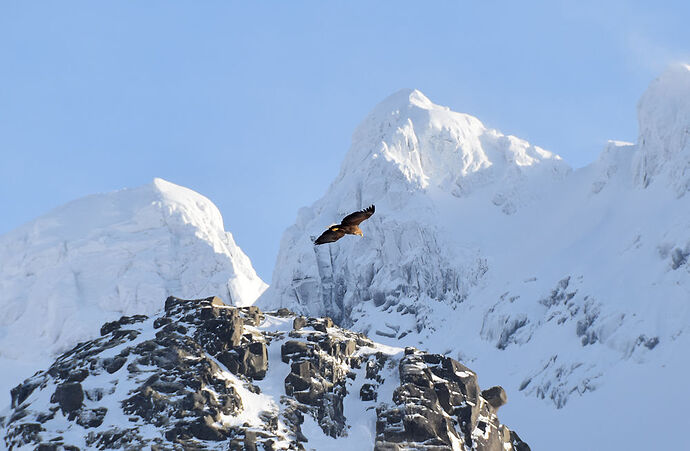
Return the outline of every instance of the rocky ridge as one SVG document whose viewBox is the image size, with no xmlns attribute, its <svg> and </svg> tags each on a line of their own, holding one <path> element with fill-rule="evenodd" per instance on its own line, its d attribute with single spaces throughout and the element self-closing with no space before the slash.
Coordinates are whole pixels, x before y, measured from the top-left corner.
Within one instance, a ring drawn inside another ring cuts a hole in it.
<svg viewBox="0 0 690 451">
<path fill-rule="evenodd" d="M 330 318 L 310 318 L 296 315 L 285 309 L 265 313 L 254 307 L 230 307 L 217 297 L 187 301 L 169 296 L 163 312 L 151 317 L 142 315 L 126 316 L 102 326 L 100 338 L 83 342 L 58 357 L 52 365 L 12 389 L 12 405 L 0 418 L 2 443 L 9 449 L 31 448 L 48 450 L 107 449 L 320 449 L 333 445 L 346 449 L 373 448 L 377 450 L 420 449 L 529 450 L 516 433 L 500 423 L 496 410 L 507 401 L 505 392 L 500 386 L 480 391 L 476 374 L 452 358 L 411 348 L 401 349 L 377 344 L 361 334 L 335 326 Z"/>
</svg>

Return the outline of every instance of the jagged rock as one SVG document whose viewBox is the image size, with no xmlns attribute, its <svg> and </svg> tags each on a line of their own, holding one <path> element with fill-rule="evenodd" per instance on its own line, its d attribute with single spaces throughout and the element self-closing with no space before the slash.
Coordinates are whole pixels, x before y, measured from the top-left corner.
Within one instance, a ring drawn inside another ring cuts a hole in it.
<svg viewBox="0 0 690 451">
<path fill-rule="evenodd" d="M 232 350 L 230 351 L 225 351 L 221 353 L 217 356 L 218 361 L 225 366 L 228 370 L 234 374 L 240 374 L 242 367 L 242 360 L 240 356 L 236 350 Z"/>
<path fill-rule="evenodd" d="M 311 325 L 315 330 L 326 333 L 327 329 L 334 326 L 333 320 L 329 317 L 326 317 L 318 319 L 313 318 L 309 321 L 309 325 Z"/>
<path fill-rule="evenodd" d="M 221 429 L 215 426 L 215 419 L 209 415 L 205 415 L 190 425 L 189 430 L 193 436 L 201 440 L 219 441 L 224 439 L 226 436 Z"/>
<path fill-rule="evenodd" d="M 80 408 L 84 399 L 84 393 L 81 384 L 77 382 L 69 382 L 58 385 L 54 393 L 51 398 L 51 402 L 58 403 L 63 412 L 71 412 Z"/>
<path fill-rule="evenodd" d="M 132 316 L 122 316 L 119 320 L 105 323 L 101 328 L 100 331 L 101 336 L 105 335 L 120 328 L 121 326 L 134 324 L 142 322 L 148 318 L 146 315 L 136 315 Z"/>
<path fill-rule="evenodd" d="M 340 351 L 343 355 L 347 357 L 353 355 L 356 350 L 356 343 L 354 340 L 350 339 L 342 342 L 339 342 Z"/>
<path fill-rule="evenodd" d="M 364 401 L 375 401 L 378 395 L 375 386 L 372 384 L 366 383 L 361 386 L 360 392 L 360 398 Z"/>
<path fill-rule="evenodd" d="M 505 390 L 500 386 L 495 386 L 481 392 L 482 397 L 495 409 L 497 409 L 503 405 L 507 404 L 507 396 Z"/>
<path fill-rule="evenodd" d="M 265 313 L 254 307 L 235 308 L 223 305 L 218 298 L 184 300 L 171 297 L 165 301 L 165 311 L 153 318 L 134 316 L 105 324 L 101 338 L 82 343 L 60 356 L 46 372 L 40 372 L 12 390 L 12 410 L 1 431 L 6 448 L 71 449 L 279 449 L 302 450 L 310 444 L 302 424 L 310 417 L 325 434 L 336 440 L 361 421 L 376 421 L 376 443 L 362 444 L 362 448 L 448 450 L 454 442 L 476 450 L 528 449 L 516 434 L 498 422 L 495 406 L 506 398 L 499 386 L 480 393 L 475 374 L 456 360 L 408 347 L 404 353 L 380 346 L 365 337 L 335 326 L 329 318 L 296 317 L 288 312 Z M 346 418 L 344 407 L 348 395 L 368 403 L 367 418 Z M 266 376 L 272 369 L 285 376 L 282 397 L 267 398 L 277 388 L 265 385 L 277 378 Z M 394 395 L 388 399 L 381 399 L 383 384 L 396 384 L 384 391 Z M 73 431 L 68 439 L 62 433 L 65 420 Z M 276 355 L 280 345 L 280 358 L 269 362 L 269 355 Z"/>
<path fill-rule="evenodd" d="M 246 368 L 246 375 L 251 378 L 260 380 L 264 378 L 268 367 L 268 358 L 266 344 L 262 342 L 254 342 L 249 344 L 246 351 L 244 360 Z"/>
<path fill-rule="evenodd" d="M 291 371 L 285 379 L 285 390 L 287 395 L 292 395 L 297 391 L 304 391 L 309 389 L 312 385 L 311 379 L 316 373 L 310 361 L 305 361 L 303 362 L 293 363 L 291 367 Z"/>
<path fill-rule="evenodd" d="M 424 353 L 413 348 L 405 348 L 405 354 L 399 363 L 400 386 L 394 390 L 393 400 L 395 407 L 381 406 L 377 407 L 377 433 L 375 450 L 395 449 L 400 443 L 415 448 L 410 444 L 415 443 L 425 450 L 427 446 L 440 447 L 432 449 L 451 449 L 454 440 L 459 440 L 469 447 L 474 446 L 478 449 L 491 450 L 504 449 L 503 442 L 514 448 L 522 441 L 518 439 L 512 444 L 510 432 L 499 423 L 492 405 L 480 395 L 475 374 L 457 361 L 441 355 Z M 492 400 L 501 396 L 498 386 L 486 391 Z"/>
<path fill-rule="evenodd" d="M 36 443 L 40 441 L 40 432 L 44 431 L 44 428 L 38 422 L 23 422 L 12 427 L 5 436 L 5 443 L 9 448 L 14 444 L 21 444 Z M 13 423 L 12 419 L 9 423 Z"/>
<path fill-rule="evenodd" d="M 134 428 L 128 429 L 113 428 L 102 432 L 89 432 L 85 439 L 87 446 L 91 448 L 104 449 L 113 449 L 134 448 L 136 443 L 141 441 L 141 437 Z"/>
<path fill-rule="evenodd" d="M 249 306 L 247 307 L 241 307 L 242 311 L 245 313 L 248 325 L 256 326 L 260 324 L 264 317 L 262 312 L 255 306 Z"/>
<path fill-rule="evenodd" d="M 111 374 L 114 373 L 120 369 L 124 364 L 127 360 L 125 357 L 121 356 L 117 356 L 111 360 L 107 361 L 107 362 L 105 366 L 107 372 Z"/>
<path fill-rule="evenodd" d="M 205 321 L 197 331 L 196 339 L 203 347 L 208 349 L 211 354 L 215 355 L 224 351 L 232 347 L 238 346 L 241 342 L 243 328 L 242 319 L 237 316 L 233 316 L 229 319 L 223 318 L 215 318 Z"/>
<path fill-rule="evenodd" d="M 11 397 L 11 407 L 15 408 L 22 404 L 27 397 L 40 385 L 34 382 L 26 382 L 28 383 L 21 384 L 15 387 L 10 391 Z"/>
<path fill-rule="evenodd" d="M 510 432 L 510 436 L 509 440 L 515 451 L 531 451 L 530 448 L 527 443 L 523 442 L 520 438 L 516 432 L 511 430 Z"/>
<path fill-rule="evenodd" d="M 288 363 L 290 359 L 293 355 L 303 355 L 307 353 L 310 347 L 305 343 L 300 341 L 291 340 L 283 344 L 281 348 L 281 357 L 284 363 Z"/>
<path fill-rule="evenodd" d="M 92 409 L 83 409 L 79 414 L 76 419 L 77 424 L 81 425 L 85 428 L 94 428 L 100 426 L 103 422 L 104 418 L 107 413 L 107 408 L 103 407 Z"/>
<path fill-rule="evenodd" d="M 163 316 L 163 317 L 156 318 L 153 324 L 153 328 L 157 329 L 171 323 L 172 319 L 168 317 Z"/>
<path fill-rule="evenodd" d="M 220 353 L 217 357 L 220 362 L 230 371 L 235 374 L 240 374 L 252 379 L 259 380 L 264 379 L 268 366 L 267 348 L 264 342 L 253 342 L 244 347 L 239 347 L 233 350 Z"/>
<path fill-rule="evenodd" d="M 286 317 L 295 316 L 295 314 L 293 312 L 286 308 L 280 308 L 272 314 L 276 315 L 274 316 L 282 317 Z"/>
<path fill-rule="evenodd" d="M 293 324 L 293 329 L 297 330 L 301 329 L 307 325 L 307 318 L 306 318 L 302 316 L 299 316 L 294 319 Z"/>
</svg>

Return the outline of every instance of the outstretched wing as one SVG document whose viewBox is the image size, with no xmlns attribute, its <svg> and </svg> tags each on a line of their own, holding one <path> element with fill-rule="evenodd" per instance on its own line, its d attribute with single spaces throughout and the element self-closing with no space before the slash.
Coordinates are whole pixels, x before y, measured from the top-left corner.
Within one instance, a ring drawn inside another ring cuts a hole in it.
<svg viewBox="0 0 690 451">
<path fill-rule="evenodd" d="M 373 215 L 375 211 L 375 207 L 376 206 L 372 205 L 365 209 L 351 214 L 342 219 L 341 225 L 358 225 Z"/>
<path fill-rule="evenodd" d="M 334 242 L 336 241 L 345 235 L 344 231 L 336 226 L 332 226 L 320 235 L 314 242 L 316 245 Z"/>
</svg>

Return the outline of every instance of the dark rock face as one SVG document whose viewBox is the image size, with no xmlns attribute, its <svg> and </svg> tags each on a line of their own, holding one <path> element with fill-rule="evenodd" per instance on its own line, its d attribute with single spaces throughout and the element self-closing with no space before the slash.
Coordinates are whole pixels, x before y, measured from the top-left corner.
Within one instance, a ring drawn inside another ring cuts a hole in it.
<svg viewBox="0 0 690 451">
<path fill-rule="evenodd" d="M 101 328 L 100 331 L 101 336 L 106 335 L 120 328 L 125 325 L 135 324 L 139 322 L 143 321 L 148 318 L 143 315 L 136 315 L 131 317 L 123 316 L 119 320 L 105 323 Z"/>
<path fill-rule="evenodd" d="M 265 343 L 261 342 L 253 342 L 244 347 L 238 347 L 238 349 L 223 352 L 217 355 L 218 360 L 233 373 L 238 374 L 242 374 L 254 380 L 260 380 L 264 378 L 268 367 L 268 362 L 267 349 Z"/>
<path fill-rule="evenodd" d="M 239 364 L 234 367 L 228 366 L 245 383 L 264 377 L 268 367 L 267 347 L 262 336 L 244 333 L 244 324 L 256 324 L 264 319 L 259 309 L 237 309 L 227 307 L 217 298 L 190 301 L 168 298 L 164 314 L 152 321 L 144 316 L 125 317 L 103 325 L 101 338 L 80 344 L 58 358 L 48 371 L 38 374 L 12 390 L 13 406 L 18 414 L 8 421 L 4 444 L 10 448 L 31 443 L 37 446 L 72 446 L 61 439 L 58 433 L 52 434 L 47 426 L 60 415 L 86 429 L 80 448 L 125 448 L 136 449 L 159 446 L 167 449 L 172 444 L 179 448 L 198 448 L 202 441 L 223 441 L 241 433 L 235 428 L 220 426 L 220 420 L 225 416 L 234 416 L 243 410 L 243 403 L 236 384 L 224 377 L 216 361 L 222 354 L 235 353 Z M 118 407 L 131 424 L 103 425 L 109 409 L 101 405 L 103 398 L 120 391 L 123 395 Z M 44 412 L 30 413 L 25 401 L 38 390 L 53 390 L 50 400 L 56 407 Z M 161 429 L 160 437 L 146 437 L 140 430 L 145 423 Z M 35 418 L 37 426 L 29 426 L 29 418 Z M 144 338 L 147 323 L 150 336 Z"/>
<path fill-rule="evenodd" d="M 28 382 L 28 381 L 15 387 L 10 391 L 11 397 L 11 407 L 15 408 L 22 404 L 24 401 L 40 384 L 35 382 Z"/>
<path fill-rule="evenodd" d="M 293 324 L 294 330 L 289 335 L 293 340 L 286 341 L 281 347 L 281 358 L 284 363 L 290 364 L 290 372 L 284 380 L 285 392 L 288 396 L 293 396 L 297 402 L 292 410 L 312 412 L 325 434 L 335 438 L 344 434 L 346 430 L 346 419 L 344 415 L 343 401 L 347 393 L 346 386 L 346 378 L 351 367 L 359 364 L 359 359 L 350 357 L 354 351 L 354 333 L 341 330 L 337 336 L 328 333 L 328 329 L 334 327 L 331 318 L 305 318 L 297 317 Z M 301 418 L 293 423 L 297 428 L 302 422 Z"/>
<path fill-rule="evenodd" d="M 395 390 L 393 396 L 394 407 L 383 404 L 377 407 L 376 441 L 375 450 L 407 449 L 452 450 L 455 444 L 462 444 L 468 449 L 498 450 L 509 449 L 530 449 L 520 439 L 498 421 L 494 407 L 479 392 L 475 373 L 453 359 L 437 354 L 428 354 L 408 347 L 399 364 L 400 385 Z M 499 386 L 488 390 L 492 400 L 505 398 L 505 392 Z"/>
<path fill-rule="evenodd" d="M 374 385 L 372 384 L 366 383 L 361 386 L 360 392 L 360 398 L 364 401 L 374 401 L 377 399 L 378 395 Z"/>
<path fill-rule="evenodd" d="M 482 396 L 494 409 L 498 409 L 501 406 L 507 404 L 507 396 L 505 390 L 500 386 L 496 386 L 489 389 L 482 391 Z"/>
<path fill-rule="evenodd" d="M 304 316 L 299 316 L 294 319 L 293 324 L 293 329 L 298 330 L 306 326 L 307 322 L 307 318 L 303 317 Z"/>
<path fill-rule="evenodd" d="M 219 298 L 184 300 L 171 297 L 165 301 L 165 310 L 154 319 L 138 315 L 103 324 L 100 338 L 82 343 L 60 356 L 47 371 L 40 372 L 11 390 L 12 412 L 0 422 L 0 436 L 7 449 L 23 448 L 72 450 L 81 449 L 223 449 L 242 450 L 305 449 L 311 446 L 302 426 L 310 417 L 325 435 L 337 440 L 348 435 L 348 430 L 366 415 L 376 422 L 376 443 L 358 445 L 382 450 L 425 449 L 529 450 L 516 434 L 500 424 L 495 412 L 508 399 L 500 386 L 480 392 L 475 373 L 453 359 L 408 348 L 404 353 L 383 349 L 364 336 L 336 327 L 330 318 L 301 318 L 286 310 L 266 314 L 255 307 L 234 308 L 224 305 Z M 348 419 L 344 404 L 354 398 L 363 410 Z M 65 421 L 79 434 L 64 435 Z M 269 400 L 262 390 L 280 393 Z M 264 324 L 287 325 L 272 328 Z"/>
<path fill-rule="evenodd" d="M 51 402 L 58 403 L 63 412 L 73 412 L 81 407 L 84 397 L 83 390 L 80 383 L 76 382 L 67 382 L 57 386 L 56 390 L 51 398 Z"/>
</svg>

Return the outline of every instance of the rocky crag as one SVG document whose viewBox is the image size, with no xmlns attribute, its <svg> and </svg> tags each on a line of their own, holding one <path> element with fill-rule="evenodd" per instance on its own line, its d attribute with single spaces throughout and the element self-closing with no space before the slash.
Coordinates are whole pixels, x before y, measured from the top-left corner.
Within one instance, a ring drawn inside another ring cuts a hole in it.
<svg viewBox="0 0 690 451">
<path fill-rule="evenodd" d="M 265 313 L 254 307 L 229 307 L 218 297 L 190 301 L 172 297 L 165 301 L 165 310 L 154 316 L 126 316 L 102 326 L 100 338 L 81 343 L 57 358 L 50 368 L 36 374 L 11 390 L 12 406 L 0 415 L 2 443 L 9 449 L 71 450 L 96 449 L 324 449 L 447 450 L 529 450 L 516 433 L 500 423 L 496 410 L 506 402 L 506 392 L 499 386 L 480 391 L 476 374 L 452 358 L 411 348 L 394 348 L 375 343 L 363 335 L 335 326 L 330 318 L 299 317 L 285 309 Z"/>
</svg>

